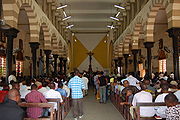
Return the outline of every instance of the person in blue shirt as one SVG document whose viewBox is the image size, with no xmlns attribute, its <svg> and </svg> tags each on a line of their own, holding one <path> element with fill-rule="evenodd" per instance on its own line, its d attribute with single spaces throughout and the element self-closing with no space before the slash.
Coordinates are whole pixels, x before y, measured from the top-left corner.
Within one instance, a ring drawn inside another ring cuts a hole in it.
<svg viewBox="0 0 180 120">
<path fill-rule="evenodd" d="M 60 96 L 67 97 L 67 93 L 66 92 L 63 88 L 63 83 L 60 81 L 58 84 L 58 88 L 55 90 L 57 91 L 62 95 Z"/>
<path fill-rule="evenodd" d="M 77 120 L 79 116 L 80 119 L 81 118 L 83 117 L 83 107 L 82 107 L 83 91 L 85 88 L 83 80 L 79 77 L 80 73 L 79 75 L 79 71 L 77 68 L 75 71 L 75 76 L 72 78 L 70 80 L 68 84 L 68 86 L 71 90 L 72 104 L 72 108 L 74 120 Z"/>
</svg>

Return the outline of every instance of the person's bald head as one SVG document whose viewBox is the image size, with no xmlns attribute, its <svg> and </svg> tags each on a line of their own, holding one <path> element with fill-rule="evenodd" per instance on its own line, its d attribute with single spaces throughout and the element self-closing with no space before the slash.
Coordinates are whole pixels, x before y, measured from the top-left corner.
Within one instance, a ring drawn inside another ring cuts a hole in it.
<svg viewBox="0 0 180 120">
<path fill-rule="evenodd" d="M 13 100 L 17 102 L 21 101 L 20 100 L 20 94 L 18 90 L 16 89 L 11 89 L 8 93 L 8 99 Z"/>
</svg>

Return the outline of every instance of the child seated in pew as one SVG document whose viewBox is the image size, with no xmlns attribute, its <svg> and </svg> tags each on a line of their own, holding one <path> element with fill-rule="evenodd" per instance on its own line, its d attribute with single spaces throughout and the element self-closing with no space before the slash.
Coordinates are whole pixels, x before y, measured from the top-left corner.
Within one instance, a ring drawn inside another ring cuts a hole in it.
<svg viewBox="0 0 180 120">
<path fill-rule="evenodd" d="M 176 96 L 172 93 L 169 93 L 165 98 L 165 102 L 168 108 L 166 110 L 166 120 L 180 120 L 180 105 L 178 105 L 178 100 Z"/>
</svg>

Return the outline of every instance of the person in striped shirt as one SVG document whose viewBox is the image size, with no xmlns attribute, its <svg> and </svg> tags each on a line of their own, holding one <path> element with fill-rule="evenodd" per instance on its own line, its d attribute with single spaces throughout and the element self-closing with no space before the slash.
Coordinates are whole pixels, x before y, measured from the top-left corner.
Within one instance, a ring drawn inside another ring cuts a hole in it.
<svg viewBox="0 0 180 120">
<path fill-rule="evenodd" d="M 79 71 L 77 68 L 75 71 L 75 76 L 72 78 L 70 80 L 68 84 L 68 86 L 71 90 L 72 103 L 73 107 L 73 116 L 75 120 L 76 120 L 79 118 L 77 117 L 82 118 L 84 113 L 83 112 L 83 104 L 82 106 L 83 102 L 82 104 L 83 95 L 83 91 L 85 88 L 83 80 L 79 77 Z"/>
</svg>

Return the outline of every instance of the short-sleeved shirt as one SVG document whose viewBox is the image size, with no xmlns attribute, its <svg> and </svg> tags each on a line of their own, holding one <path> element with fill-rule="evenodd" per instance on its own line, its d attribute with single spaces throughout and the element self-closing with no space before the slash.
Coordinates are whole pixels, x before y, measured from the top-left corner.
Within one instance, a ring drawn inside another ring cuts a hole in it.
<svg viewBox="0 0 180 120">
<path fill-rule="evenodd" d="M 43 94 L 35 90 L 33 90 L 25 96 L 25 100 L 29 103 L 46 103 L 47 101 L 43 95 Z M 43 109 L 38 107 L 31 107 L 27 108 L 27 113 L 28 117 L 33 118 L 37 118 L 41 116 L 43 111 Z"/>
<path fill-rule="evenodd" d="M 166 109 L 166 120 L 180 120 L 180 105 L 175 105 L 177 106 L 170 107 Z"/>
<path fill-rule="evenodd" d="M 55 90 L 58 91 L 61 95 L 62 96 L 67 97 L 66 91 L 64 89 L 58 88 Z"/>
<path fill-rule="evenodd" d="M 82 89 L 85 89 L 84 83 L 82 79 L 80 77 L 76 76 L 72 77 L 74 78 L 71 78 L 68 84 L 68 87 L 71 89 L 72 93 L 71 91 L 72 99 L 78 99 L 83 98 L 83 94 Z"/>
<path fill-rule="evenodd" d="M 136 106 L 137 103 L 152 103 L 152 97 L 151 93 L 143 91 L 136 93 L 134 96 L 132 103 L 133 106 Z M 155 112 L 154 107 L 140 107 L 140 116 L 145 117 L 150 117 L 154 116 Z"/>
<path fill-rule="evenodd" d="M 106 80 L 104 76 L 100 76 L 102 77 L 98 77 L 99 82 L 100 82 L 99 86 L 106 86 L 107 84 Z"/>
</svg>

